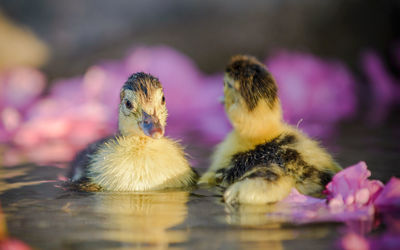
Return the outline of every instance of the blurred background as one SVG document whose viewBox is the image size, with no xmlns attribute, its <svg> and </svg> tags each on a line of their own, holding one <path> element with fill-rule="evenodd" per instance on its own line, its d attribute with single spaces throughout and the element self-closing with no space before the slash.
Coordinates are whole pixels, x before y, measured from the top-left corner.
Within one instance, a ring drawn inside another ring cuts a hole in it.
<svg viewBox="0 0 400 250">
<path fill-rule="evenodd" d="M 396 1 L 347 1 L 337 0 L 319 1 L 315 0 L 293 1 L 288 0 L 252 1 L 245 2 L 233 0 L 228 3 L 222 0 L 206 1 L 136 1 L 120 0 L 111 2 L 105 0 L 56 2 L 48 0 L 28 1 L 17 0 L 13 1 L 0 1 L 3 14 L 12 22 L 22 28 L 31 30 L 47 47 L 50 53 L 49 60 L 41 66 L 49 78 L 72 76 L 84 73 L 86 69 L 100 59 L 113 58 L 118 59 L 125 55 L 126 51 L 134 45 L 153 45 L 166 44 L 185 54 L 194 60 L 201 70 L 207 73 L 219 72 L 231 56 L 238 53 L 247 53 L 263 58 L 278 49 L 285 49 L 305 51 L 326 58 L 336 58 L 342 60 L 353 70 L 360 72 L 359 56 L 365 49 L 374 49 L 382 55 L 391 70 L 397 73 L 395 60 L 392 53 L 400 34 L 398 22 L 400 3 Z M 7 34 L 1 34 L 4 40 Z"/>
<path fill-rule="evenodd" d="M 15 237 L 38 249 L 148 248 L 231 249 L 245 248 L 260 249 L 308 249 L 310 245 L 323 249 L 339 248 L 338 241 L 344 242 L 342 249 L 399 249 L 399 209 L 387 214 L 370 206 L 340 211 L 313 205 L 309 207 L 294 203 L 294 207 L 244 206 L 237 208 L 225 206 L 215 190 L 198 189 L 187 191 L 138 194 L 90 193 L 74 192 L 63 186 L 68 165 L 75 154 L 89 143 L 116 132 L 120 88 L 132 72 L 143 71 L 157 76 L 163 85 L 169 114 L 166 135 L 180 140 L 189 156 L 191 164 L 201 173 L 208 167 L 211 150 L 232 129 L 218 100 L 223 93 L 222 74 L 230 56 L 241 53 L 253 55 L 265 63 L 277 82 L 285 120 L 321 142 L 344 168 L 365 160 L 368 170 L 357 172 L 360 179 L 349 184 L 365 191 L 364 179 L 371 170 L 372 178 L 387 183 L 392 176 L 400 177 L 400 115 L 400 1 L 346 0 L 271 0 L 267 1 L 211 0 L 193 1 L 159 0 L 136 1 L 128 0 L 72 0 L 64 1 L 42 0 L 0 0 L 0 248 L 30 249 Z M 386 198 L 395 204 L 397 191 L 393 178 Z M 345 221 L 347 226 L 336 223 Z"/>
<path fill-rule="evenodd" d="M 170 117 L 167 132 L 172 137 L 181 139 L 187 146 L 195 166 L 206 167 L 211 146 L 220 141 L 230 128 L 218 99 L 222 92 L 222 74 L 225 65 L 231 56 L 240 53 L 251 54 L 264 61 L 278 82 L 286 120 L 312 136 L 319 138 L 336 156 L 344 166 L 363 160 L 376 169 L 385 166 L 385 171 L 374 173 L 376 177 L 386 181 L 392 175 L 399 175 L 398 165 L 400 144 L 396 138 L 400 138 L 398 111 L 400 95 L 400 28 L 399 23 L 400 1 L 289 0 L 253 1 L 156 1 L 118 1 L 62 1 L 40 0 L 35 1 L 1 0 L 0 5 L 0 122 L 1 162 L 7 166 L 27 162 L 43 163 L 68 162 L 78 150 L 99 137 L 115 132 L 119 89 L 129 74 L 142 70 L 158 76 L 165 88 Z"/>
</svg>

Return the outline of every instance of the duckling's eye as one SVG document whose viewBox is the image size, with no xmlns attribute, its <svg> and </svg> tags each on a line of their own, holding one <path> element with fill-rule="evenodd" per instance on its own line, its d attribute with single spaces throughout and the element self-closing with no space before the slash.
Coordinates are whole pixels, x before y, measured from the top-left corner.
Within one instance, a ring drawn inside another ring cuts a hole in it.
<svg viewBox="0 0 400 250">
<path fill-rule="evenodd" d="M 126 108 L 131 109 L 133 108 L 132 103 L 128 100 L 126 100 L 125 104 Z"/>
<path fill-rule="evenodd" d="M 163 95 L 162 97 L 161 104 L 164 105 L 165 103 L 165 96 Z"/>
</svg>

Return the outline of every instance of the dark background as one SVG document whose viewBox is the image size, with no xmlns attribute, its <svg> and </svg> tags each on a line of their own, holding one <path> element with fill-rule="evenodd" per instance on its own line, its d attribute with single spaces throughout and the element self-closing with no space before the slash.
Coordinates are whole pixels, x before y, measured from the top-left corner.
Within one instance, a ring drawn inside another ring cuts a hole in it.
<svg viewBox="0 0 400 250">
<path fill-rule="evenodd" d="M 119 0 L 115 1 L 103 0 L 90 1 L 74 0 L 63 1 L 43 0 L 30 1 L 10 0 L 0 2 L 0 7 L 7 16 L 17 23 L 30 28 L 47 43 L 51 51 L 51 60 L 42 68 L 50 79 L 57 77 L 65 77 L 84 73 L 87 67 L 103 59 L 121 58 L 128 48 L 137 45 L 153 45 L 164 44 L 169 45 L 188 55 L 207 73 L 222 71 L 223 67 L 230 56 L 239 53 L 252 54 L 262 59 L 279 48 L 309 52 L 324 58 L 336 58 L 342 60 L 355 72 L 359 72 L 360 54 L 363 50 L 372 48 L 379 52 L 385 59 L 386 64 L 394 74 L 398 74 L 392 50 L 400 35 L 399 21 L 400 1 L 344 0 L 308 0 L 234 1 L 213 0 L 193 1 L 155 0 L 139 1 Z"/>
</svg>

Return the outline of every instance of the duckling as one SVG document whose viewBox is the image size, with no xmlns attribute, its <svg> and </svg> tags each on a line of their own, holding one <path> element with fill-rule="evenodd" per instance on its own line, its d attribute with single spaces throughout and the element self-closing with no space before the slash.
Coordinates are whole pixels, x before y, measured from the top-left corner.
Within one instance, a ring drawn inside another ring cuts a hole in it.
<svg viewBox="0 0 400 250">
<path fill-rule="evenodd" d="M 341 171 L 340 167 L 324 149 L 315 141 L 309 138 L 297 129 L 283 122 L 281 106 L 278 96 L 278 88 L 274 79 L 263 64 L 253 57 L 240 55 L 232 58 L 225 71 L 224 80 L 224 102 L 225 110 L 232 125 L 233 129 L 217 147 L 213 155 L 210 167 L 199 180 L 198 184 L 221 185 L 224 189 L 224 199 L 228 204 L 241 203 L 259 204 L 276 202 L 286 197 L 294 186 L 303 194 L 315 196 L 320 196 L 325 186 L 336 172 Z"/>
<path fill-rule="evenodd" d="M 114 136 L 102 139 L 90 145 L 84 150 L 78 154 L 72 164 L 70 178 L 73 183 L 90 183 L 86 187 L 91 190 L 100 189 L 114 191 L 142 191 L 186 187 L 195 184 L 198 176 L 189 165 L 182 147 L 175 141 L 163 136 L 165 130 L 167 115 L 166 103 L 161 84 L 156 77 L 141 72 L 131 75 L 120 90 L 120 98 L 118 124 L 118 133 Z"/>
</svg>

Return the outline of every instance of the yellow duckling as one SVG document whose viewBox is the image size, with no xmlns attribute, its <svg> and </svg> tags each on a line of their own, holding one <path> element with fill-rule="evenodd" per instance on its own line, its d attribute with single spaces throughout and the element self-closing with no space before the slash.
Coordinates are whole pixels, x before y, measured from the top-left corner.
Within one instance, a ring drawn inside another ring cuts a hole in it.
<svg viewBox="0 0 400 250">
<path fill-rule="evenodd" d="M 88 146 L 84 151 L 80 152 L 72 163 L 71 180 L 77 182 L 94 184 L 103 190 L 122 191 L 143 191 L 185 187 L 195 184 L 197 175 L 191 168 L 186 160 L 184 151 L 176 141 L 163 137 L 166 124 L 167 112 L 162 86 L 157 78 L 145 73 L 135 73 L 124 84 L 120 93 L 119 116 L 118 124 L 119 128 L 118 135 L 103 139 Z"/>
<path fill-rule="evenodd" d="M 225 70 L 224 85 L 224 101 L 225 109 L 233 128 L 222 143 L 218 145 L 213 155 L 211 165 L 207 172 L 200 178 L 199 184 L 218 184 L 225 188 L 224 199 L 226 203 L 270 203 L 278 201 L 286 197 L 292 188 L 296 187 L 301 193 L 320 197 L 324 187 L 341 168 L 324 149 L 320 147 L 316 141 L 312 140 L 295 128 L 283 123 L 280 101 L 277 94 L 278 89 L 274 79 L 263 64 L 253 57 L 247 56 L 234 56 Z"/>
</svg>

